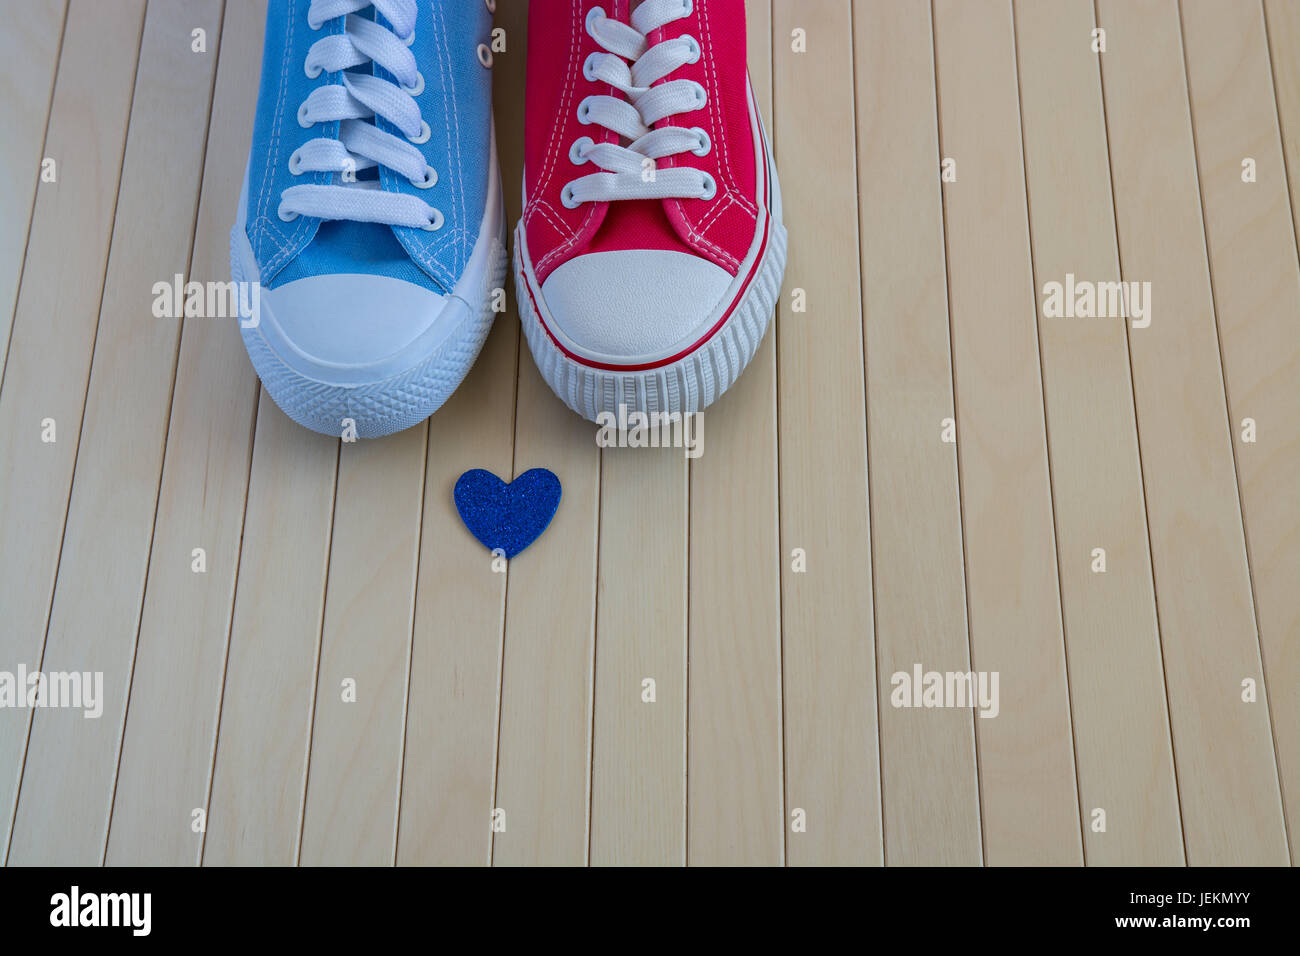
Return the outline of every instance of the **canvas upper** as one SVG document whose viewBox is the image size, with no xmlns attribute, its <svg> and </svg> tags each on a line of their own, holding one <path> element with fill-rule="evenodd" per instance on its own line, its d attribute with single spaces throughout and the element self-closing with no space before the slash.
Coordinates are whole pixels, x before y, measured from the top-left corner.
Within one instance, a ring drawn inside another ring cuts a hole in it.
<svg viewBox="0 0 1300 956">
<path fill-rule="evenodd" d="M 332 18 L 314 30 L 307 19 L 311 0 L 273 0 L 268 9 L 262 84 L 258 100 L 249 168 L 246 212 L 247 232 L 266 287 L 272 289 L 303 276 L 336 273 L 367 273 L 398 277 L 442 293 L 451 292 L 469 260 L 483 216 L 489 174 L 491 72 L 480 59 L 478 47 L 490 42 L 491 13 L 485 0 L 425 0 L 413 5 L 417 11 L 414 52 L 425 86 L 415 99 L 431 133 L 428 141 L 417 146 L 439 177 L 433 188 L 421 189 L 382 166 L 379 172 L 382 189 L 418 196 L 442 212 L 444 223 L 435 233 L 416 228 L 349 222 L 326 222 L 305 216 L 286 222 L 276 213 L 284 190 L 303 183 L 326 185 L 336 180 L 332 173 L 291 173 L 289 158 L 310 139 L 338 136 L 338 121 L 305 128 L 297 121 L 300 107 L 315 88 L 340 82 L 340 72 L 324 72 L 311 79 L 303 68 L 312 45 L 323 37 L 344 32 L 344 17 Z M 388 23 L 367 4 L 359 4 L 360 15 Z M 393 77 L 373 62 L 368 71 L 389 80 Z M 392 133 L 398 130 L 382 118 L 375 125 Z"/>
<path fill-rule="evenodd" d="M 582 69 L 590 56 L 605 52 L 587 29 L 587 18 L 596 10 L 615 20 L 630 22 L 630 0 L 533 0 L 530 9 L 525 171 L 526 201 L 523 218 L 529 254 L 539 282 L 545 282 L 555 269 L 581 255 L 612 250 L 642 249 L 676 251 L 701 258 L 734 276 L 752 246 L 760 216 L 756 194 L 756 154 L 747 77 L 744 2 L 739 0 L 678 0 L 690 13 L 646 35 L 650 44 L 690 35 L 698 40 L 701 54 L 696 62 L 683 64 L 655 85 L 681 80 L 698 84 L 706 102 L 698 109 L 669 116 L 653 125 L 703 129 L 711 148 L 703 155 L 685 153 L 659 159 L 661 170 L 684 165 L 706 171 L 717 185 L 716 195 L 709 199 L 693 198 L 586 203 L 567 209 L 562 194 L 569 181 L 596 171 L 590 164 L 574 164 L 571 145 L 585 136 L 602 143 L 619 142 L 616 132 L 581 120 L 578 109 L 590 95 L 620 95 L 611 85 L 588 81 Z"/>
</svg>

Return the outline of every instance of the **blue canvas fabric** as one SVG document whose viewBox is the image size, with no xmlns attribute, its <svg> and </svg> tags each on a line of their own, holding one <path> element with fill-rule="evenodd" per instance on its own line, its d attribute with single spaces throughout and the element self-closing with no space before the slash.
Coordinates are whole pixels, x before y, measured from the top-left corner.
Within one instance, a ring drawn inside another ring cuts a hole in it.
<svg viewBox="0 0 1300 956">
<path fill-rule="evenodd" d="M 286 223 L 277 214 L 282 191 L 297 184 L 331 185 L 333 174 L 305 172 L 295 177 L 287 168 L 290 155 L 311 139 L 338 136 L 338 122 L 302 127 L 297 121 L 298 108 L 316 87 L 341 81 L 341 73 L 331 72 L 309 79 L 303 66 L 311 46 L 322 37 L 344 32 L 344 18 L 327 21 L 316 31 L 308 25 L 309 0 L 274 0 L 269 4 L 262 73 L 249 168 L 247 231 L 265 286 L 271 289 L 306 276 L 337 273 L 371 273 L 406 279 L 438 292 L 450 293 L 464 269 L 476 241 L 486 199 L 489 175 L 491 71 L 479 61 L 478 45 L 490 43 L 491 14 L 484 0 L 420 0 L 413 50 L 426 83 L 416 100 L 432 134 L 419 148 L 439 177 L 436 186 L 420 190 L 401 176 L 381 168 L 380 183 L 385 190 L 413 194 L 443 212 L 444 224 L 437 232 L 373 224 L 329 223 L 305 215 Z M 386 80 L 393 77 L 373 63 L 369 69 Z M 380 119 L 381 128 L 395 133 L 393 126 Z"/>
</svg>

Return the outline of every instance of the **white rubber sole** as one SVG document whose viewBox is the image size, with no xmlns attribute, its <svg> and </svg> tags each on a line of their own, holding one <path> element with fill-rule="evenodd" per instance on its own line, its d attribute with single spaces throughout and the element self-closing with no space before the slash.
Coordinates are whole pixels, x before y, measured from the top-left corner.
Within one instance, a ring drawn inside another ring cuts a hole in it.
<svg viewBox="0 0 1300 956">
<path fill-rule="evenodd" d="M 771 181 L 771 207 L 767 213 L 767 240 L 755 264 L 748 262 L 740 271 L 753 270 L 738 299 L 728 298 L 731 313 L 724 323 L 689 353 L 649 368 L 607 368 L 581 360 L 562 348 L 548 329 L 558 328 L 548 311 L 528 253 L 522 220 L 515 230 L 513 263 L 518 305 L 525 337 L 543 378 L 572 411 L 594 422 L 604 412 L 618 417 L 620 410 L 687 414 L 702 410 L 720 397 L 739 377 L 755 355 L 766 332 L 779 297 L 786 263 L 787 235 L 783 224 L 779 181 L 767 137 L 757 123 Z"/>
</svg>

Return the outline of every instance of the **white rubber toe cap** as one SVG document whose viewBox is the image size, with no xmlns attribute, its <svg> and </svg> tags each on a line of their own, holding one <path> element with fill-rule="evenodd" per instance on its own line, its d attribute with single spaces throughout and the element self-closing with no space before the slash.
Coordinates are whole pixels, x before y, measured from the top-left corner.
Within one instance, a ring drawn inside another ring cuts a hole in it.
<svg viewBox="0 0 1300 956">
<path fill-rule="evenodd" d="M 458 298 L 445 296 L 404 280 L 370 274 L 330 274 L 295 280 L 273 290 L 261 289 L 259 331 L 272 351 L 298 374 L 327 385 L 356 385 L 382 380 L 416 363 L 438 349 L 469 311 Z"/>
<path fill-rule="evenodd" d="M 664 250 L 619 250 L 583 254 L 559 266 L 544 282 L 541 291 L 559 339 L 576 354 L 595 361 L 616 364 L 633 364 L 656 361 L 691 346 L 709 331 L 714 315 L 735 277 L 712 262 L 688 253 Z"/>
</svg>

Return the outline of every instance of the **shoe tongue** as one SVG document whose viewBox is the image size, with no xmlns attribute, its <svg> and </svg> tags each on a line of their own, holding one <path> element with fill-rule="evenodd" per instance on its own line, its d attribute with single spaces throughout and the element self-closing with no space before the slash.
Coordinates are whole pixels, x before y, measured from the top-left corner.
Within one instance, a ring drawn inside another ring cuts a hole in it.
<svg viewBox="0 0 1300 956">
<path fill-rule="evenodd" d="M 314 275 L 338 273 L 351 273 L 383 275 L 401 279 L 435 292 L 450 293 L 451 289 L 446 289 L 416 265 L 389 225 L 348 220 L 335 220 L 322 223 L 314 239 L 276 279 L 277 284 Z M 366 188 L 361 183 L 373 184 L 379 180 L 379 169 L 375 167 L 358 171 L 352 188 Z M 373 75 L 380 69 L 371 60 L 346 71 L 358 75 Z M 373 6 L 359 11 L 356 15 L 369 20 L 378 20 Z M 335 176 L 334 185 L 348 185 Z M 373 117 L 365 121 L 372 125 L 378 125 Z"/>
<path fill-rule="evenodd" d="M 651 249 L 693 252 L 680 238 L 665 213 L 663 200 L 655 199 L 641 200 L 622 200 L 610 203 L 588 248 L 588 252 Z M 614 0 L 607 9 L 609 17 L 631 25 L 631 15 L 644 0 Z M 625 147 L 628 142 L 619 140 Z"/>
<path fill-rule="evenodd" d="M 625 200 L 609 203 L 603 219 L 586 251 L 591 252 L 650 249 L 676 251 L 694 254 L 693 250 L 683 242 L 665 214 L 663 200 Z"/>
<path fill-rule="evenodd" d="M 392 227 L 381 224 L 338 220 L 322 222 L 314 238 L 273 280 L 272 288 L 298 279 L 327 274 L 363 274 L 382 275 L 407 281 L 434 292 L 450 293 L 417 265 L 393 233 Z"/>
</svg>

